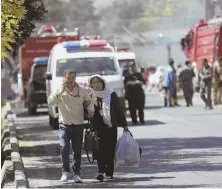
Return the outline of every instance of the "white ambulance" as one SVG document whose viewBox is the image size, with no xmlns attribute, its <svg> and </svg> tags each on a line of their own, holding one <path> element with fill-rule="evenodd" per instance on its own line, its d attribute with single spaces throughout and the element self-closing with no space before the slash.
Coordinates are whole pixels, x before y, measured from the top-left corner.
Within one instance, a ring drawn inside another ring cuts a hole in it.
<svg viewBox="0 0 222 189">
<path fill-rule="evenodd" d="M 118 59 L 122 74 L 122 75 L 124 78 L 126 74 L 129 66 L 133 66 L 135 67 L 138 72 L 139 70 L 139 69 L 138 65 L 136 61 L 136 56 L 134 52 L 123 52 L 121 47 L 121 49 L 120 49 L 119 47 L 117 54 Z"/>
<path fill-rule="evenodd" d="M 64 70 L 69 68 L 73 68 L 77 72 L 77 76 L 76 80 L 79 85 L 87 86 L 89 77 L 95 74 L 99 74 L 103 76 L 107 83 L 107 87 L 113 89 L 117 94 L 120 99 L 122 105 L 124 106 L 125 100 L 124 95 L 124 86 L 120 68 L 115 50 L 104 40 L 82 40 L 80 41 L 75 41 L 63 42 L 55 45 L 52 49 L 49 58 L 46 76 L 46 83 L 47 99 L 50 94 L 55 92 L 58 88 L 62 86 L 63 74 Z M 58 128 L 58 110 L 57 106 L 49 106 L 49 115 L 50 125 L 54 127 L 55 129 Z"/>
</svg>

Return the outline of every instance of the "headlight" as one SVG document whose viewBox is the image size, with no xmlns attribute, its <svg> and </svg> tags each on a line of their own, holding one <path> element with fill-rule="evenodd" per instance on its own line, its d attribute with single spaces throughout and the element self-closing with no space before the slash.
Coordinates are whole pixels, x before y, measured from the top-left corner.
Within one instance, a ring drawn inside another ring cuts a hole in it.
<svg viewBox="0 0 222 189">
<path fill-rule="evenodd" d="M 118 97 L 124 97 L 125 93 L 125 92 L 123 88 L 117 88 L 119 89 L 114 89 L 114 90 L 116 93 Z"/>
</svg>

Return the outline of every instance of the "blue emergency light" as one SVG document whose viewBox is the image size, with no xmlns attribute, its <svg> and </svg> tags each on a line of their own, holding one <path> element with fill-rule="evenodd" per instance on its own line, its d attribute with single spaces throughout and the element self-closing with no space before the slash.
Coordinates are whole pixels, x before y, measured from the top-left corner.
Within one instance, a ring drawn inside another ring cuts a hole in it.
<svg viewBox="0 0 222 189">
<path fill-rule="evenodd" d="M 63 47 L 67 49 L 83 48 L 88 48 L 101 47 L 105 47 L 107 45 L 107 41 L 105 40 L 83 40 L 81 41 L 73 41 L 65 42 L 63 43 Z"/>
<path fill-rule="evenodd" d="M 35 58 L 34 58 L 33 62 L 37 64 L 47 64 L 48 62 L 48 57 L 37 57 Z"/>
<path fill-rule="evenodd" d="M 75 41 L 71 42 L 64 42 L 63 47 L 68 49 L 77 48 L 81 48 L 81 44 L 80 41 Z"/>
</svg>

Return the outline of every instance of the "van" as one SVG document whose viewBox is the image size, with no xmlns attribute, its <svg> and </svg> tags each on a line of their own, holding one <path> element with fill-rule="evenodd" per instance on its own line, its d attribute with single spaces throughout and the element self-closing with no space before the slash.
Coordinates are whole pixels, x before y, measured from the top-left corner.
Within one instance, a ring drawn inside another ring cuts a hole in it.
<svg viewBox="0 0 222 189">
<path fill-rule="evenodd" d="M 113 89 L 117 94 L 123 107 L 125 103 L 124 95 L 125 97 L 124 86 L 120 68 L 116 54 L 115 50 L 104 40 L 93 40 L 89 41 L 87 40 L 83 40 L 79 41 L 64 42 L 57 44 L 53 47 L 50 54 L 47 68 L 46 79 L 46 84 L 47 98 L 51 95 L 49 94 L 56 92 L 57 89 L 62 86 L 63 77 L 63 73 L 65 69 L 72 68 L 76 71 L 77 75 L 76 80 L 77 83 L 86 87 L 87 87 L 88 83 L 89 77 L 95 74 L 99 74 L 103 76 L 106 81 L 107 87 Z M 58 106 L 49 106 L 49 119 L 50 125 L 54 127 L 55 129 L 58 128 Z"/>
<path fill-rule="evenodd" d="M 117 52 L 117 55 L 118 59 L 122 74 L 123 77 L 125 77 L 128 71 L 128 67 L 130 66 L 134 66 L 138 72 L 139 70 L 139 68 L 136 62 L 136 56 L 134 52 Z"/>
</svg>

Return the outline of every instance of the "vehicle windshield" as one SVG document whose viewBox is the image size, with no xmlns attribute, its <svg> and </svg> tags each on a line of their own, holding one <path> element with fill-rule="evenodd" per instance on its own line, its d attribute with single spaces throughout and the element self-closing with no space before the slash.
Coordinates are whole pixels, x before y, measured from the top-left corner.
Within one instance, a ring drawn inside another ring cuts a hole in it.
<svg viewBox="0 0 222 189">
<path fill-rule="evenodd" d="M 47 65 L 37 65 L 34 67 L 33 74 L 33 79 L 40 79 L 45 78 L 46 68 L 47 70 Z"/>
<path fill-rule="evenodd" d="M 88 76 L 96 74 L 105 75 L 116 75 L 118 74 L 118 70 L 117 68 L 113 57 L 90 57 L 88 58 L 75 58 L 65 59 L 61 59 L 57 61 L 56 70 L 56 76 L 61 77 L 63 76 L 63 73 L 66 69 L 71 68 L 75 70 L 77 74 L 77 76 Z"/>
</svg>

